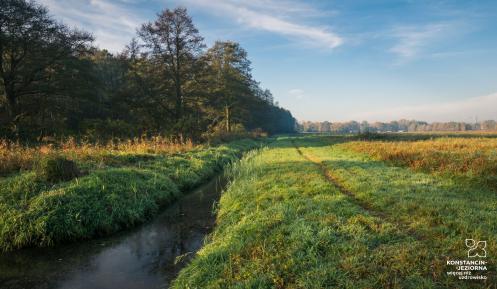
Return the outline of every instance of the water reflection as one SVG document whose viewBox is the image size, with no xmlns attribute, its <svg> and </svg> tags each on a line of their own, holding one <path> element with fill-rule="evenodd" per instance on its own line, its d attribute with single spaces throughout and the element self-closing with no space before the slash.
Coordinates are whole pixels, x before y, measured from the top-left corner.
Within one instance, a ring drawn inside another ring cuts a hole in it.
<svg viewBox="0 0 497 289">
<path fill-rule="evenodd" d="M 45 289 L 58 288 L 62 289 L 111 288 L 129 289 L 138 288 L 167 288 L 179 271 L 201 246 L 205 235 L 210 232 L 215 220 L 212 210 L 214 202 L 218 200 L 225 181 L 221 178 L 216 178 L 181 199 L 150 223 L 133 230 L 111 237 L 60 246 L 48 249 L 27 249 L 0 255 L 0 288 L 16 289 L 23 288 L 34 288 Z M 175 265 L 176 257 L 184 254 L 188 257 Z"/>
</svg>

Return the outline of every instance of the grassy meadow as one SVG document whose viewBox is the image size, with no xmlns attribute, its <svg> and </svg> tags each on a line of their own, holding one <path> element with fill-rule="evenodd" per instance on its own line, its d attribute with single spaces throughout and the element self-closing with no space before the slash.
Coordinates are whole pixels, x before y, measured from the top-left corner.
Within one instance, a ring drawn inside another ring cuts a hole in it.
<svg viewBox="0 0 497 289">
<path fill-rule="evenodd" d="M 239 157 L 244 151 L 260 146 L 259 141 L 247 139 L 235 141 L 216 146 L 196 146 L 189 142 L 179 143 L 160 138 L 142 139 L 104 144 L 77 144 L 72 140 L 54 145 L 28 147 L 14 143 L 0 142 L 0 251 L 6 251 L 29 246 L 48 246 L 63 241 L 82 239 L 108 234 L 141 223 L 156 213 L 162 205 L 169 203 L 186 191 L 212 177 L 221 170 L 223 166 Z"/>
<path fill-rule="evenodd" d="M 419 141 L 400 141 L 396 142 L 388 141 L 369 142 L 365 141 L 348 143 L 346 147 L 354 151 L 367 154 L 378 160 L 385 161 L 393 165 L 400 166 L 405 166 L 417 171 L 439 174 L 443 174 L 455 177 L 465 177 L 474 181 L 487 182 L 490 186 L 497 187 L 497 139 L 493 138 L 464 138 L 456 137 L 454 138 L 441 138 Z"/>
<path fill-rule="evenodd" d="M 281 137 L 264 149 L 253 153 L 231 167 L 229 171 L 231 183 L 223 194 L 217 209 L 217 225 L 204 246 L 190 264 L 181 271 L 174 284 L 173 288 L 496 288 L 497 197 L 492 179 L 495 175 L 495 159 L 496 141 L 490 138 L 453 137 L 445 138 L 432 134 L 428 138 L 402 135 L 392 135 L 358 141 L 364 137 L 344 136 L 315 136 Z M 466 238 L 487 241 L 488 263 L 487 280 L 460 280 L 456 277 L 446 275 L 452 269 L 446 261 L 467 259 Z"/>
</svg>

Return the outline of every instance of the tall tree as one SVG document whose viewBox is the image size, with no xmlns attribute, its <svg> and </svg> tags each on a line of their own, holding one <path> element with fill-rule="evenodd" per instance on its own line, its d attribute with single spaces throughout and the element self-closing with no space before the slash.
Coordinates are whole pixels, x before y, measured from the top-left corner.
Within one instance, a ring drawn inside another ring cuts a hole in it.
<svg viewBox="0 0 497 289">
<path fill-rule="evenodd" d="M 211 69 L 211 74 L 214 80 L 214 88 L 215 105 L 221 108 L 225 124 L 224 126 L 227 132 L 231 132 L 235 112 L 240 112 L 242 102 L 252 96 L 251 85 L 252 83 L 250 62 L 247 57 L 247 53 L 237 42 L 222 42 L 218 41 L 207 51 L 206 56 L 207 61 Z"/>
<path fill-rule="evenodd" d="M 83 32 L 72 30 L 52 19 L 45 8 L 33 2 L 24 0 L 3 0 L 0 9 L 0 76 L 2 89 L 5 96 L 5 105 L 7 114 L 6 121 L 12 132 L 17 133 L 19 121 L 29 113 L 22 104 L 23 99 L 37 96 L 43 93 L 39 88 L 38 84 L 49 81 L 54 69 L 61 65 L 64 61 L 87 49 L 92 39 L 91 35 Z"/>
<path fill-rule="evenodd" d="M 138 32 L 140 42 L 134 39 L 122 53 L 116 55 L 91 47 L 92 37 L 87 33 L 70 30 L 50 17 L 46 9 L 31 0 L 1 0 L 0 12 L 0 137 L 23 137 L 41 140 L 46 136 L 79 135 L 97 140 L 115 137 L 128 137 L 161 134 L 173 137 L 183 136 L 197 141 L 209 138 L 213 135 L 257 129 L 272 133 L 293 131 L 295 121 L 289 112 L 277 106 L 269 90 L 264 90 L 252 77 L 247 52 L 236 42 L 217 42 L 209 51 L 204 51 L 203 40 L 184 7 L 162 11 L 154 22 L 144 24 Z"/>
<path fill-rule="evenodd" d="M 166 9 L 162 13 L 158 14 L 158 18 L 153 22 L 144 24 L 140 30 L 139 35 L 149 50 L 149 56 L 157 65 L 158 73 L 164 76 L 165 84 L 171 83 L 171 87 L 164 87 L 163 95 L 167 97 L 172 94 L 174 98 L 173 110 L 176 122 L 181 123 L 184 116 L 185 100 L 189 95 L 189 91 L 187 91 L 188 83 L 194 78 L 195 70 L 195 63 L 205 46 L 203 40 L 188 14 L 186 9 L 181 7 L 173 10 Z"/>
</svg>

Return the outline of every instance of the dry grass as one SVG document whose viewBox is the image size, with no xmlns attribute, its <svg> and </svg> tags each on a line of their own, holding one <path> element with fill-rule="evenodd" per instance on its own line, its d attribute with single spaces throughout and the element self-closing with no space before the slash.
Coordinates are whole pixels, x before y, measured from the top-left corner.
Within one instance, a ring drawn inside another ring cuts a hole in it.
<svg viewBox="0 0 497 289">
<path fill-rule="evenodd" d="M 345 146 L 355 151 L 366 153 L 377 159 L 390 162 L 395 165 L 406 166 L 416 170 L 426 171 L 436 173 L 447 173 L 457 175 L 464 175 L 474 177 L 493 177 L 497 176 L 497 139 L 487 138 L 443 138 L 439 139 L 410 142 L 401 141 L 397 142 L 388 142 L 366 141 L 348 143 Z"/>
<path fill-rule="evenodd" d="M 22 170 L 30 168 L 32 165 L 33 161 L 39 153 L 39 149 L 35 148 L 24 147 L 18 143 L 15 143 L 4 140 L 0 140 L 0 175 L 9 173 L 10 172 Z"/>
<path fill-rule="evenodd" d="M 62 155 L 74 160 L 93 160 L 101 158 L 108 155 L 125 154 L 170 154 L 192 150 L 195 146 L 190 140 L 184 141 L 174 141 L 168 138 L 158 136 L 150 138 L 138 138 L 122 141 L 113 141 L 103 144 L 99 143 L 79 142 L 72 138 L 60 143 L 43 144 L 35 146 L 28 146 L 5 140 L 0 140 L 0 175 L 4 175 L 17 172 L 21 170 L 27 170 L 31 169 L 34 163 L 45 156 L 50 155 Z"/>
</svg>

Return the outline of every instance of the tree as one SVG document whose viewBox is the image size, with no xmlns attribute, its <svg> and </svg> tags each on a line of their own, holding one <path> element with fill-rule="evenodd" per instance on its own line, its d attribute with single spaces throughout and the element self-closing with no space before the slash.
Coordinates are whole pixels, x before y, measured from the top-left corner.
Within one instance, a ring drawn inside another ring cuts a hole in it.
<svg viewBox="0 0 497 289">
<path fill-rule="evenodd" d="M 240 111 L 242 101 L 246 103 L 248 98 L 255 97 L 252 93 L 251 86 L 252 82 L 250 62 L 247 57 L 247 53 L 237 42 L 223 42 L 217 41 L 212 48 L 207 51 L 205 58 L 211 70 L 214 86 L 215 105 L 221 108 L 225 124 L 225 130 L 230 133 L 234 117 L 233 114 Z M 269 97 L 266 92 L 265 97 Z"/>
<path fill-rule="evenodd" d="M 321 122 L 319 128 L 319 132 L 322 133 L 327 133 L 331 132 L 331 123 L 327 121 L 323 121 L 325 122 Z"/>
<path fill-rule="evenodd" d="M 139 40 L 133 39 L 121 54 L 117 54 L 91 47 L 92 37 L 87 33 L 69 29 L 52 19 L 45 8 L 28 0 L 3 0 L 0 9 L 0 137 L 42 140 L 46 137 L 62 137 L 74 135 L 100 141 L 115 137 L 122 138 L 160 134 L 172 137 L 185 137 L 198 141 L 208 138 L 211 132 L 231 133 L 246 130 L 266 131 L 270 133 L 291 132 L 295 129 L 295 120 L 289 112 L 278 106 L 269 90 L 261 88 L 258 82 L 253 79 L 247 53 L 237 42 L 217 42 L 209 51 L 204 51 L 203 39 L 184 8 L 166 9 L 153 22 L 144 24 L 138 32 Z"/>
<path fill-rule="evenodd" d="M 366 121 L 362 121 L 360 125 L 360 132 L 362 133 L 366 133 L 370 132 L 370 126 L 368 122 Z"/>
<path fill-rule="evenodd" d="M 22 105 L 25 99 L 35 97 L 45 93 L 41 88 L 40 84 L 50 82 L 51 76 L 65 61 L 87 50 L 93 38 L 88 33 L 72 30 L 52 19 L 45 8 L 37 4 L 23 0 L 3 0 L 0 9 L 0 82 L 4 96 L 4 104 L 7 115 L 4 122 L 15 135 L 20 131 L 18 125 L 21 119 L 31 113 Z"/>
<path fill-rule="evenodd" d="M 175 121 L 181 125 L 182 120 L 184 116 L 185 100 L 189 95 L 187 89 L 189 86 L 188 82 L 192 81 L 196 72 L 195 63 L 205 46 L 199 32 L 193 23 L 185 8 L 177 8 L 173 10 L 167 9 L 160 13 L 155 21 L 150 23 L 144 24 L 140 30 L 139 35 L 147 48 L 150 60 L 154 62 L 158 73 L 163 76 L 164 85 L 162 93 L 163 97 L 168 97 L 173 96 L 173 107 L 172 111 L 174 115 Z M 184 127 L 179 129 L 184 131 Z"/>
</svg>

